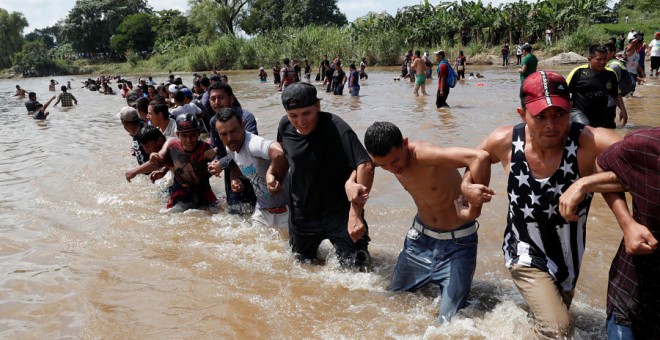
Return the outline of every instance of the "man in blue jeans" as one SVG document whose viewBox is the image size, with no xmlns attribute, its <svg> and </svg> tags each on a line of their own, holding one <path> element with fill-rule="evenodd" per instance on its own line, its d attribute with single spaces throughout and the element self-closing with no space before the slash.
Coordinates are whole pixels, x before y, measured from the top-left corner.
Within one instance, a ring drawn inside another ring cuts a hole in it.
<svg viewBox="0 0 660 340">
<path fill-rule="evenodd" d="M 467 167 L 481 176 L 473 183 L 481 183 L 485 195 L 492 195 L 492 191 L 484 186 L 489 182 L 490 168 L 488 154 L 481 150 L 456 147 L 442 148 L 427 142 L 419 141 L 408 142 L 394 124 L 387 122 L 375 122 L 365 133 L 365 145 L 375 164 L 394 174 L 399 181 L 414 199 L 418 212 L 409 231 L 395 267 L 391 287 L 391 291 L 414 291 L 431 282 L 440 285 L 442 290 L 440 313 L 438 317 L 438 322 L 449 321 L 466 302 L 476 266 L 478 224 L 475 219 L 480 213 L 481 206 L 463 206 L 461 195 L 461 176 L 457 168 Z"/>
</svg>

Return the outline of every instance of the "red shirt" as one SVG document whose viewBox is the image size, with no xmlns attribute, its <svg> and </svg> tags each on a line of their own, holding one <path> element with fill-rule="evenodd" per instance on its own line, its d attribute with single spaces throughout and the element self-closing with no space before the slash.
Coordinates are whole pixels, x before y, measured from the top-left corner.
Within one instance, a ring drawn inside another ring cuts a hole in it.
<svg viewBox="0 0 660 340">
<path fill-rule="evenodd" d="M 439 65 L 438 72 L 438 89 L 442 88 L 443 90 L 449 88 L 447 84 L 448 71 L 448 67 L 446 63 L 442 61 Z M 444 82 L 441 83 L 441 78 L 444 77 Z"/>
</svg>

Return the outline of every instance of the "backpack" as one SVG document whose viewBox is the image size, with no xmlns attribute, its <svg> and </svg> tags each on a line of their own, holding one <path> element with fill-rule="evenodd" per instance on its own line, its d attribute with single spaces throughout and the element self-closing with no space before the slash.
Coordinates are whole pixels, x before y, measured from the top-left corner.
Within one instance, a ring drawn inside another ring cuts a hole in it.
<svg viewBox="0 0 660 340">
<path fill-rule="evenodd" d="M 445 60 L 443 60 L 439 65 L 438 63 L 437 72 L 439 79 L 440 77 L 440 65 L 444 63 L 447 67 L 448 69 L 448 73 L 446 81 L 448 86 L 451 88 L 454 88 L 457 82 L 457 75 L 456 73 L 449 63 Z"/>
<path fill-rule="evenodd" d="M 618 81 L 619 88 L 621 93 L 621 96 L 624 97 L 630 93 L 633 89 L 633 81 L 631 76 L 622 62 L 616 59 L 612 59 L 607 63 L 607 67 L 613 68 L 611 66 L 616 65 L 620 70 L 621 75 Z"/>
</svg>

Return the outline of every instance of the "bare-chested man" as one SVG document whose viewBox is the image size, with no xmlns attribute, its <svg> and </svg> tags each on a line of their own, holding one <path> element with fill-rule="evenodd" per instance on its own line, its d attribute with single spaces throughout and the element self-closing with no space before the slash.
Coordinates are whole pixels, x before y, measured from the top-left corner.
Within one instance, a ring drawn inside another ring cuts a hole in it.
<svg viewBox="0 0 660 340">
<path fill-rule="evenodd" d="M 456 168 L 467 167 L 481 178 L 475 178 L 475 183 L 487 184 L 490 176 L 490 167 L 488 154 L 482 150 L 456 147 L 442 148 L 427 142 L 419 141 L 408 142 L 394 124 L 387 122 L 375 122 L 365 133 L 365 145 L 375 164 L 393 173 L 406 190 L 410 193 L 418 209 L 411 228 L 407 234 L 403 250 L 400 254 L 394 272 L 391 287 L 391 291 L 415 291 L 430 282 L 436 283 L 442 287 L 442 297 L 438 322 L 448 321 L 466 303 L 476 266 L 478 224 L 475 219 L 480 213 L 481 206 L 474 205 L 467 207 L 463 207 L 461 196 L 461 176 Z M 495 194 L 485 187 L 483 195 Z"/>
<path fill-rule="evenodd" d="M 24 99 L 26 94 L 28 91 L 20 87 L 20 85 L 16 85 L 16 91 L 14 96 L 18 97 L 18 99 Z"/>
<path fill-rule="evenodd" d="M 428 95 L 425 90 L 426 73 L 429 68 L 427 65 L 425 60 L 421 58 L 421 53 L 419 50 L 414 53 L 414 59 L 411 67 L 415 72 L 416 76 L 415 81 L 414 92 L 415 96 L 418 96 L 420 87 L 423 95 Z"/>
</svg>

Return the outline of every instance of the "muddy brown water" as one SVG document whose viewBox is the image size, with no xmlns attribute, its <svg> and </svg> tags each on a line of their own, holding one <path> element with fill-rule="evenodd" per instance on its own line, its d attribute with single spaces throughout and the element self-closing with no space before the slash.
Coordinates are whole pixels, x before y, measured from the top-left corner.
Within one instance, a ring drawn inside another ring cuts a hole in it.
<svg viewBox="0 0 660 340">
<path fill-rule="evenodd" d="M 42 104 L 49 98 L 48 77 L 0 81 L 0 338 L 318 338 L 395 339 L 444 338 L 496 339 L 529 338 L 532 323 L 528 310 L 504 266 L 501 247 L 506 218 L 506 177 L 500 165 L 494 166 L 491 186 L 499 193 L 480 218 L 478 264 L 468 308 L 443 327 L 435 323 L 439 305 L 438 288 L 429 286 L 416 293 L 388 293 L 392 270 L 415 211 L 413 201 L 391 174 L 378 168 L 366 214 L 370 227 L 373 268 L 368 274 L 341 270 L 328 243 L 321 246 L 320 256 L 329 258 L 323 267 L 296 263 L 289 252 L 285 232 L 251 225 L 234 216 L 197 211 L 174 214 L 165 211 L 162 187 L 140 177 L 129 184 L 122 174 L 136 162 L 128 153 L 131 143 L 116 115 L 125 102 L 119 95 L 105 96 L 79 88 L 84 77 L 53 77 L 63 84 L 69 79 L 80 105 L 71 109 L 51 108 L 47 121 L 34 121 L 14 94 L 15 84 L 36 92 Z M 395 80 L 397 68 L 369 69 L 369 80 L 363 81 L 360 98 L 336 97 L 320 91 L 322 109 L 341 115 L 361 137 L 374 120 L 394 121 L 408 138 L 430 141 L 443 146 L 475 146 L 496 126 L 519 123 L 517 114 L 519 81 L 515 68 L 475 67 L 468 71 L 482 72 L 486 78 L 461 81 L 449 95 L 450 108 L 435 109 L 436 80 L 428 84 L 429 97 L 413 97 L 411 83 Z M 576 337 L 588 339 L 604 338 L 606 287 L 608 270 L 622 233 L 600 195 L 595 197 L 589 217 L 585 255 L 571 313 L 577 326 Z M 284 112 L 273 84 L 257 82 L 257 71 L 228 72 L 230 83 L 244 108 L 255 114 L 261 135 L 274 140 L 277 123 Z M 622 134 L 642 127 L 659 125 L 660 89 L 652 80 L 637 90 L 635 98 L 626 98 L 630 118 L 628 127 L 616 131 Z M 224 196 L 222 180 L 215 178 L 211 183 L 218 196 Z M 183 74 L 184 83 L 192 81 L 190 74 Z M 167 76 L 156 74 L 155 80 L 164 80 Z"/>
</svg>

